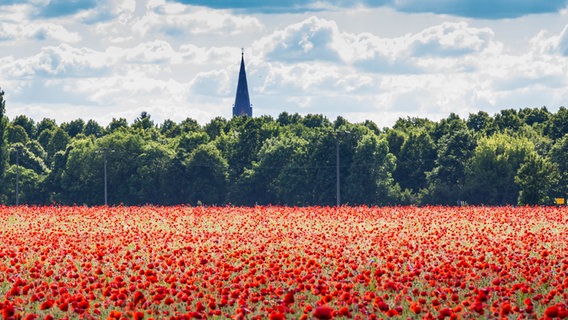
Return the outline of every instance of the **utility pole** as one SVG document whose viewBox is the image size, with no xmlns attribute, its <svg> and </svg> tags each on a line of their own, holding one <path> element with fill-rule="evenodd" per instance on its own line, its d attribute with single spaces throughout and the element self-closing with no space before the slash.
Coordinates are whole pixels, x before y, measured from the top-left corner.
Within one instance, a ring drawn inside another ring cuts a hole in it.
<svg viewBox="0 0 568 320">
<path fill-rule="evenodd" d="M 104 148 L 97 151 L 95 152 L 100 153 L 104 154 L 103 155 L 104 169 L 104 200 L 105 206 L 108 206 L 108 195 L 107 176 L 107 154 L 108 152 L 112 152 L 116 151 L 111 149 L 105 148 Z"/>
</svg>

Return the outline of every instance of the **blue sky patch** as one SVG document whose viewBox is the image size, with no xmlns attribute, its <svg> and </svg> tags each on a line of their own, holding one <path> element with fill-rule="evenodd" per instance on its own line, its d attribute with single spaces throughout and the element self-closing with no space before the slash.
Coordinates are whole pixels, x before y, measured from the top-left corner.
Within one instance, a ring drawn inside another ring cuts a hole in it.
<svg viewBox="0 0 568 320">
<path fill-rule="evenodd" d="M 367 0 L 355 1 L 335 0 L 313 1 L 289 0 L 254 0 L 250 1 L 210 0 L 168 0 L 174 2 L 179 2 L 184 4 L 202 6 L 218 9 L 226 9 L 243 10 L 253 13 L 280 13 L 317 10 L 323 4 L 343 8 L 355 7 L 363 5 L 369 7 L 390 7 L 403 12 L 446 14 L 465 17 L 483 19 L 492 19 L 515 18 L 526 15 L 558 12 L 567 6 L 568 0 L 446 0 L 408 0 L 404 1 L 386 0 Z"/>
<path fill-rule="evenodd" d="M 98 2 L 95 0 L 52 0 L 45 6 L 40 9 L 39 14 L 40 17 L 51 18 L 72 15 L 84 10 L 92 9 L 98 6 Z"/>
</svg>

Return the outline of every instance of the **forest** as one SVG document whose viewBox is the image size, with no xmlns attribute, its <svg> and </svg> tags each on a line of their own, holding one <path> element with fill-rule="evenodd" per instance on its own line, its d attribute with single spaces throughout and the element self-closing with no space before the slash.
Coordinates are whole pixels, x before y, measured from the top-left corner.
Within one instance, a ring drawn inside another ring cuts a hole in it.
<svg viewBox="0 0 568 320">
<path fill-rule="evenodd" d="M 169 120 L 156 124 L 145 111 L 130 123 L 124 118 L 114 119 L 105 127 L 95 121 L 79 119 L 59 124 L 47 118 L 37 122 L 23 114 L 8 120 L 4 93 L 0 90 L 0 203 L 7 205 L 104 205 L 106 200 L 109 205 L 269 205 L 308 206 L 359 205 L 519 205 L 554 204 L 554 198 L 565 198 L 568 193 L 568 109 L 561 107 L 553 113 L 545 107 L 502 110 L 494 116 L 480 110 L 463 119 L 454 113 L 438 121 L 414 117 L 401 118 L 390 128 L 379 128 L 374 122 L 352 123 L 341 117 L 332 121 L 319 114 L 300 115 L 283 112 L 276 118 L 269 116 L 224 118 L 218 117 L 203 125 L 190 118 L 178 123 Z"/>
</svg>

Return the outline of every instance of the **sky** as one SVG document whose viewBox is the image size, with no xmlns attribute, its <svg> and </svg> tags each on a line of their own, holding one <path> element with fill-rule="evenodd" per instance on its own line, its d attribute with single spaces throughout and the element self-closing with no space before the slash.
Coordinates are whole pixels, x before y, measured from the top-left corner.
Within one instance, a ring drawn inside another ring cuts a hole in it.
<svg viewBox="0 0 568 320">
<path fill-rule="evenodd" d="M 145 110 L 157 125 L 167 119 L 179 122 L 189 117 L 203 124 L 218 116 L 228 119 L 232 116 L 242 49 L 244 53 L 250 95 L 254 116 L 267 115 L 277 117 L 281 112 L 324 115 L 332 121 L 341 116 L 352 122 L 374 121 L 380 127 L 390 127 L 400 117 L 424 117 L 436 121 L 454 113 L 465 119 L 471 113 L 484 111 L 492 115 L 506 108 L 546 107 L 553 113 L 568 102 L 568 0 L 282 0 L 0 0 L 0 88 L 5 92 L 6 112 L 9 118 L 23 114 L 37 121 L 47 117 L 58 123 L 94 119 L 104 126 L 114 118 L 124 118 L 131 122 Z"/>
</svg>

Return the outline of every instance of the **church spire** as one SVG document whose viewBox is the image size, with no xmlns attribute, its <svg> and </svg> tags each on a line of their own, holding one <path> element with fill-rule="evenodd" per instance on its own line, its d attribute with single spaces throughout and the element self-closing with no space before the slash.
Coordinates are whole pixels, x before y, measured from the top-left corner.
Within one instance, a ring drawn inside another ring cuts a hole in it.
<svg viewBox="0 0 568 320">
<path fill-rule="evenodd" d="M 235 102 L 233 108 L 233 117 L 236 116 L 246 115 L 252 118 L 252 107 L 250 101 L 246 76 L 244 60 L 244 49 L 242 49 L 242 53 L 240 69 L 237 87 Z"/>
</svg>

